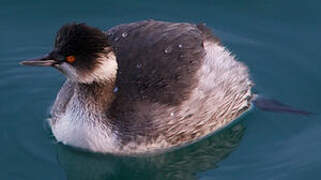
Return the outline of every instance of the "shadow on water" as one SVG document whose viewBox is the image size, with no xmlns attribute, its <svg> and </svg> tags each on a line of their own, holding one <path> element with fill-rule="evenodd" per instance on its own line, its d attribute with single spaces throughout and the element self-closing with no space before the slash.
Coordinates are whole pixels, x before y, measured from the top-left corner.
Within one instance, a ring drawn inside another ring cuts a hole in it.
<svg viewBox="0 0 321 180">
<path fill-rule="evenodd" d="M 181 179 L 188 180 L 197 178 L 197 173 L 216 168 L 218 162 L 225 158 L 238 147 L 244 133 L 245 128 L 241 121 L 212 136 L 206 138 L 192 145 L 171 152 L 163 153 L 163 154 L 144 157 L 129 157 L 110 155 L 104 155 L 91 153 L 80 151 L 70 147 L 65 146 L 61 144 L 57 144 L 58 161 L 64 170 L 68 180 L 89 180 L 130 179 Z"/>
</svg>

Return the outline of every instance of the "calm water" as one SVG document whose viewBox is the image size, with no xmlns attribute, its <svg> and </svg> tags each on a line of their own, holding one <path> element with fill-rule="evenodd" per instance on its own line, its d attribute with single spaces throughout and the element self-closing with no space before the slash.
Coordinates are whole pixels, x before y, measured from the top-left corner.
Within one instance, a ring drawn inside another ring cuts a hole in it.
<svg viewBox="0 0 321 180">
<path fill-rule="evenodd" d="M 168 0 L 158 1 L 116 1 L 106 2 L 94 0 L 88 1 L 46 1 L 35 0 L 29 1 L 1 0 L 0 15 L 1 19 L 0 24 L 0 99 L 0 141 L 1 145 L 0 162 L 0 180 L 74 180 L 141 179 L 268 179 L 321 179 L 321 118 L 319 114 L 308 117 L 294 115 L 263 112 L 255 109 L 246 115 L 233 126 L 196 144 L 173 152 L 151 157 L 118 157 L 110 155 L 100 155 L 82 152 L 54 143 L 43 123 L 48 114 L 48 109 L 65 78 L 53 69 L 39 68 L 27 68 L 19 66 L 18 62 L 23 59 L 40 55 L 47 52 L 51 49 L 56 30 L 64 23 L 73 21 L 84 22 L 102 29 L 106 29 L 116 24 L 151 18 L 160 20 L 197 22 L 205 22 L 213 29 L 223 42 L 238 58 L 249 66 L 256 91 L 268 97 L 272 97 L 293 106 L 319 113 L 321 109 L 321 35 L 321 2 L 317 0 L 296 1 L 264 0 L 260 1 L 248 0 L 241 1 L 221 0 L 215 2 L 207 1 L 176 2 Z"/>
</svg>

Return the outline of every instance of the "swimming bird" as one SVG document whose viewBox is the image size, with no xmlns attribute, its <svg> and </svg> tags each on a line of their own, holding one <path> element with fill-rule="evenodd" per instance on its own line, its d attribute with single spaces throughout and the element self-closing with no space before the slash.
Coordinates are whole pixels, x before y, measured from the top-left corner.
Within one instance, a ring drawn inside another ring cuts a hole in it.
<svg viewBox="0 0 321 180">
<path fill-rule="evenodd" d="M 51 116 L 48 121 L 53 134 L 58 142 L 90 151 L 104 153 L 125 154 L 129 155 L 159 152 L 165 151 L 192 143 L 227 126 L 250 108 L 253 95 L 250 90 L 253 84 L 250 78 L 247 66 L 240 62 L 225 48 L 217 37 L 203 24 L 175 23 L 151 20 L 147 20 L 126 24 L 121 24 L 105 31 L 100 30 L 82 23 L 70 23 L 63 26 L 57 33 L 53 50 L 44 57 L 21 62 L 23 65 L 53 67 L 66 75 L 66 80 L 58 94 L 50 112 Z"/>
</svg>

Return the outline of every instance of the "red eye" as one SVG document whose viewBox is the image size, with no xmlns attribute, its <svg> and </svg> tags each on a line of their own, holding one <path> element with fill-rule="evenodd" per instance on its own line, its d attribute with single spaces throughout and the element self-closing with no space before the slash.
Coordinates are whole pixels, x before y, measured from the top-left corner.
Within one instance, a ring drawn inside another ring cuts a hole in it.
<svg viewBox="0 0 321 180">
<path fill-rule="evenodd" d="M 68 63 L 72 63 L 76 61 L 76 60 L 75 56 L 68 56 L 67 55 L 66 60 Z"/>
</svg>

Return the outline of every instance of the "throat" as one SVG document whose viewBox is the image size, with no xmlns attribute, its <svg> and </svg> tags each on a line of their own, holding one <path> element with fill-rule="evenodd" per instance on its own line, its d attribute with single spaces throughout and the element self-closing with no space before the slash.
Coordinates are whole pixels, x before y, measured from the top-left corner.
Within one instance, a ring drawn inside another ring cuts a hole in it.
<svg viewBox="0 0 321 180">
<path fill-rule="evenodd" d="M 75 88 L 75 97 L 77 102 L 86 112 L 91 113 L 97 113 L 92 115 L 95 117 L 102 115 L 108 109 L 110 105 L 113 101 L 115 97 L 113 90 L 114 88 L 114 81 L 110 80 L 103 82 L 94 82 L 90 84 L 78 83 Z"/>
</svg>

